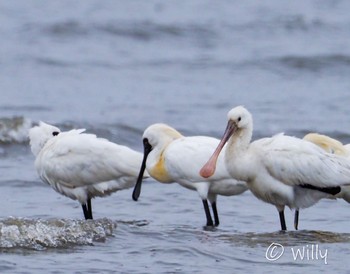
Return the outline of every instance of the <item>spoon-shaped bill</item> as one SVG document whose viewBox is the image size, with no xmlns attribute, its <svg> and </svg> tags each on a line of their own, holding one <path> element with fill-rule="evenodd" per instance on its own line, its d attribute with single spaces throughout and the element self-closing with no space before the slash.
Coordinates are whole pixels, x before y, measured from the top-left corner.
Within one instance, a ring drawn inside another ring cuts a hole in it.
<svg viewBox="0 0 350 274">
<path fill-rule="evenodd" d="M 212 155 L 206 164 L 202 167 L 200 171 L 200 175 L 204 178 L 208 178 L 214 174 L 216 167 L 217 160 L 221 151 L 231 136 L 233 135 L 237 128 L 236 124 L 233 121 L 229 120 L 226 129 L 222 138 L 220 142 Z"/>
<path fill-rule="evenodd" d="M 152 146 L 149 143 L 147 139 L 145 139 L 143 140 L 144 150 L 144 156 L 142 162 L 142 163 L 138 177 L 133 192 L 132 197 L 134 201 L 137 201 L 139 197 L 140 196 L 142 183 L 144 172 L 146 168 L 147 157 L 152 150 Z"/>
</svg>

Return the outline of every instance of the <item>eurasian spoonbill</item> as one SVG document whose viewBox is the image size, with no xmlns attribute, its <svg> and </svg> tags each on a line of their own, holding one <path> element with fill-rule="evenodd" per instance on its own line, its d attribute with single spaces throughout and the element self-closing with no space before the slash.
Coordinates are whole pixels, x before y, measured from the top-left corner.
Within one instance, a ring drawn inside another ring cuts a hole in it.
<svg viewBox="0 0 350 274">
<path fill-rule="evenodd" d="M 314 133 L 309 133 L 302 138 L 317 145 L 326 151 L 326 152 L 335 154 L 350 158 L 350 144 L 344 145 L 339 141 L 328 136 L 322 134 Z M 333 197 L 336 198 L 341 198 L 350 203 L 350 186 L 341 186 L 341 191 Z M 296 230 L 298 229 L 299 217 L 299 209 L 296 209 L 295 213 L 294 222 L 294 226 Z"/>
<path fill-rule="evenodd" d="M 59 128 L 40 121 L 39 125 L 30 129 L 29 134 L 31 149 L 36 158 L 34 163 L 39 176 L 42 180 L 50 185 L 55 191 L 81 203 L 85 219 L 93 219 L 91 203 L 91 198 L 107 196 L 116 191 L 133 187 L 135 183 L 142 160 L 142 153 L 137 152 L 125 146 L 118 145 L 102 138 L 97 138 L 96 135 L 84 133 L 85 129 L 75 129 L 65 132 L 61 132 Z"/>
<path fill-rule="evenodd" d="M 143 135 L 144 155 L 141 168 L 138 179 L 133 192 L 133 198 L 135 201 L 139 198 L 144 170 L 147 169 L 148 173 L 156 180 L 162 183 L 170 183 L 177 182 L 182 186 L 191 190 L 196 190 L 201 198 L 204 208 L 207 221 L 206 226 L 219 226 L 219 220 L 216 203 L 217 195 L 231 196 L 240 194 L 247 190 L 246 183 L 232 179 L 226 168 L 223 158 L 219 158 L 217 171 L 214 176 L 209 179 L 202 178 L 199 174 L 199 170 L 210 156 L 212 152 L 219 143 L 218 139 L 202 136 L 185 137 L 173 128 L 165 124 L 156 123 L 150 126 L 145 130 Z M 211 204 L 214 216 L 214 223 L 209 209 L 208 199 Z"/>
<path fill-rule="evenodd" d="M 341 186 L 350 184 L 350 161 L 341 156 L 328 153 L 316 145 L 301 139 L 281 134 L 268 138 L 259 139 L 251 143 L 253 128 L 253 120 L 250 111 L 239 105 L 228 112 L 228 123 L 224 134 L 220 143 L 200 172 L 205 179 L 215 175 L 215 168 L 220 152 L 226 143 L 225 162 L 230 173 L 233 178 L 247 182 L 248 187 L 256 197 L 268 203 L 275 205 L 278 211 L 282 230 L 286 230 L 284 211 L 285 206 L 292 208 L 305 208 L 314 204 L 322 198 L 332 196 L 340 192 Z"/>
</svg>

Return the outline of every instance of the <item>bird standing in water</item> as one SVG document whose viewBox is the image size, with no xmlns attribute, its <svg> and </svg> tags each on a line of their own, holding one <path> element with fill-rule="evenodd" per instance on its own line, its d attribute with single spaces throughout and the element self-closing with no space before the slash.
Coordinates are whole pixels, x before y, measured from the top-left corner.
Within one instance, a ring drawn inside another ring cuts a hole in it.
<svg viewBox="0 0 350 274">
<path fill-rule="evenodd" d="M 35 166 L 39 176 L 43 181 L 47 183 L 57 192 L 74 200 L 78 200 L 82 206 L 85 219 L 93 219 L 91 201 L 95 197 L 103 197 L 117 191 L 133 187 L 135 183 L 142 160 L 142 154 L 127 147 L 116 144 L 105 139 L 96 137 L 96 135 L 84 133 L 85 129 L 75 129 L 65 132 L 61 132 L 59 128 L 40 121 L 39 125 L 30 129 L 29 134 L 31 150 L 35 156 Z"/>
<path fill-rule="evenodd" d="M 204 208 L 207 221 L 206 226 L 219 226 L 219 218 L 216 205 L 217 195 L 231 196 L 240 194 L 247 190 L 245 182 L 239 181 L 232 179 L 225 167 L 224 160 L 220 158 L 217 173 L 211 179 L 204 179 L 199 174 L 199 170 L 211 153 L 219 143 L 219 139 L 203 136 L 197 136 L 185 137 L 173 128 L 165 124 L 156 123 L 150 126 L 145 130 L 143 136 L 144 152 L 144 156 L 139 176 L 133 192 L 133 198 L 136 202 L 140 195 L 143 173 L 146 169 L 151 176 L 158 181 L 164 183 L 171 183 L 176 182 L 185 188 L 197 191 L 202 201 Z M 208 199 L 211 204 L 214 217 L 214 223 L 209 209 Z"/>
<path fill-rule="evenodd" d="M 284 211 L 285 206 L 292 208 L 305 208 L 314 204 L 322 198 L 329 197 L 338 194 L 341 190 L 341 186 L 350 184 L 350 160 L 338 155 L 328 153 L 316 145 L 301 139 L 281 134 L 276 135 L 270 138 L 262 138 L 251 143 L 253 128 L 253 120 L 250 111 L 239 105 L 228 112 L 228 123 L 224 134 L 220 143 L 206 164 L 202 167 L 200 174 L 205 178 L 209 178 L 214 175 L 218 158 L 225 144 L 225 160 L 227 168 L 233 178 L 247 182 L 248 187 L 256 197 L 268 203 L 275 205 L 278 211 L 282 230 L 286 230 Z"/>
</svg>

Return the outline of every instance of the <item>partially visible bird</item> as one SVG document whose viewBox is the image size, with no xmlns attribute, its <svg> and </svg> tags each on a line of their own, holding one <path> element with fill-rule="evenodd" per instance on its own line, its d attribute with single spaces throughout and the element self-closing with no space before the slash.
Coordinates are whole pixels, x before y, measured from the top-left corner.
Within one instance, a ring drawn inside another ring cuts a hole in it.
<svg viewBox="0 0 350 274">
<path fill-rule="evenodd" d="M 328 136 L 316 133 L 309 133 L 304 136 L 303 139 L 313 143 L 317 145 L 329 153 L 350 157 L 350 154 L 349 145 L 344 145 L 339 141 Z"/>
<path fill-rule="evenodd" d="M 30 145 L 33 153 L 36 157 L 35 162 L 35 166 L 39 176 L 43 181 L 47 183 L 57 192 L 74 200 L 78 200 L 82 206 L 85 219 L 93 219 L 91 201 L 95 197 L 104 197 L 116 191 L 133 187 L 135 183 L 142 160 L 142 154 L 127 147 L 113 143 L 105 139 L 96 137 L 96 135 L 84 133 L 85 129 L 75 129 L 65 132 L 61 132 L 59 128 L 40 121 L 39 125 L 34 127 L 29 130 Z"/>
<path fill-rule="evenodd" d="M 214 175 L 218 158 L 225 145 L 225 159 L 228 170 L 233 178 L 247 182 L 248 187 L 256 197 L 268 203 L 275 205 L 278 211 L 282 230 L 286 230 L 284 211 L 285 206 L 292 208 L 305 208 L 314 204 L 322 198 L 328 197 L 339 193 L 343 185 L 350 185 L 350 160 L 342 156 L 328 153 L 319 147 L 305 140 L 281 134 L 276 135 L 270 138 L 262 138 L 251 143 L 253 128 L 253 119 L 249 111 L 242 106 L 238 106 L 229 111 L 227 127 L 220 143 L 208 161 L 200 171 L 201 176 L 208 178 Z"/>
<path fill-rule="evenodd" d="M 197 136 L 185 137 L 173 128 L 165 124 L 158 123 L 150 126 L 145 130 L 143 135 L 144 155 L 142 165 L 137 182 L 134 189 L 133 198 L 135 201 L 139 198 L 143 176 L 143 172 L 147 169 L 148 173 L 156 180 L 162 183 L 171 183 L 176 182 L 186 188 L 197 191 L 202 201 L 204 208 L 207 222 L 206 226 L 219 226 L 219 218 L 216 205 L 217 195 L 231 196 L 240 194 L 247 190 L 246 183 L 232 179 L 225 167 L 224 159 L 219 158 L 217 173 L 209 179 L 202 178 L 199 174 L 200 169 L 215 148 L 219 143 L 219 139 L 203 136 Z M 214 223 L 209 209 L 208 201 L 211 203 L 214 217 Z"/>
<path fill-rule="evenodd" d="M 326 152 L 339 155 L 350 158 L 350 144 L 344 145 L 339 141 L 328 136 L 322 134 L 314 133 L 309 133 L 303 137 L 303 139 L 313 143 L 325 150 Z M 330 198 L 341 198 L 350 203 L 350 186 L 341 186 L 341 191 L 333 197 L 327 197 Z M 298 229 L 299 217 L 299 209 L 297 208 L 295 212 L 294 222 L 294 226 L 296 230 Z"/>
</svg>

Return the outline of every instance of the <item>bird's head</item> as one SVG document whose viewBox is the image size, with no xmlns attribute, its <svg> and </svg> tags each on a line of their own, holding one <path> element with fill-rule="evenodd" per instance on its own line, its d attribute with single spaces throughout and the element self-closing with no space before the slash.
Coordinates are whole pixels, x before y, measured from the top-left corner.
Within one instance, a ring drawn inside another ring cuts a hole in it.
<svg viewBox="0 0 350 274">
<path fill-rule="evenodd" d="M 252 116 L 248 110 L 242 106 L 237 106 L 229 111 L 227 115 L 228 119 L 227 126 L 223 136 L 218 146 L 211 157 L 208 161 L 203 167 L 200 172 L 200 175 L 205 178 L 207 178 L 213 175 L 216 167 L 216 163 L 220 153 L 224 147 L 224 146 L 229 140 L 232 136 L 236 137 L 237 136 L 241 136 L 242 132 L 248 130 L 250 135 L 252 128 Z"/>
<path fill-rule="evenodd" d="M 29 135 L 31 150 L 34 155 L 37 156 L 41 150 L 45 145 L 47 141 L 53 138 L 59 134 L 61 132 L 60 129 L 54 126 L 45 123 L 41 121 L 40 121 L 38 126 L 35 126 L 29 130 Z"/>
</svg>

